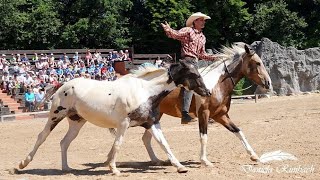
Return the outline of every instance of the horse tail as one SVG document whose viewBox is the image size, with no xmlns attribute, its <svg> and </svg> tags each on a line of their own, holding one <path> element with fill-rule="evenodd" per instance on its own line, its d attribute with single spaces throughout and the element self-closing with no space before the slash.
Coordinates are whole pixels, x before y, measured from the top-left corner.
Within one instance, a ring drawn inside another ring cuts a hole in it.
<svg viewBox="0 0 320 180">
<path fill-rule="evenodd" d="M 46 93 L 43 99 L 38 103 L 36 103 L 35 107 L 36 109 L 40 106 L 44 104 L 47 100 L 49 100 L 52 96 L 63 84 L 64 83 L 60 83 L 57 85 L 48 85 L 44 88 L 46 92 Z"/>
<path fill-rule="evenodd" d="M 115 128 L 109 128 L 109 133 L 110 131 L 111 135 L 115 137 L 117 132 Z"/>
</svg>

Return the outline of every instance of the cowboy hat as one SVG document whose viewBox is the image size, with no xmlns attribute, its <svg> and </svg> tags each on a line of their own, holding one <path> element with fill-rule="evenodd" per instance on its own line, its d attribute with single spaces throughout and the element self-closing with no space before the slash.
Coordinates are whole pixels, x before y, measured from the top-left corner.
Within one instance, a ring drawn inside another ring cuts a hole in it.
<svg viewBox="0 0 320 180">
<path fill-rule="evenodd" d="M 192 27 L 193 25 L 193 21 L 194 21 L 199 18 L 204 18 L 205 20 L 210 19 L 211 19 L 210 17 L 200 12 L 198 12 L 193 14 L 187 19 L 186 24 L 187 27 Z"/>
</svg>

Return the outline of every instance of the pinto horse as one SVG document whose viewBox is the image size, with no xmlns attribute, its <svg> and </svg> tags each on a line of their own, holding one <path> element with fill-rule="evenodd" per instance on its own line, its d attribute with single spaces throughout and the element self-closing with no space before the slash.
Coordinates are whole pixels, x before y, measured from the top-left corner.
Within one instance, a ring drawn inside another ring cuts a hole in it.
<svg viewBox="0 0 320 180">
<path fill-rule="evenodd" d="M 194 95 L 190 109 L 190 112 L 199 118 L 199 125 L 201 148 L 201 163 L 207 166 L 212 166 L 211 162 L 207 160 L 206 148 L 207 144 L 207 133 L 208 119 L 211 118 L 225 127 L 239 138 L 253 161 L 258 161 L 258 157 L 246 139 L 243 133 L 231 120 L 228 114 L 230 108 L 232 92 L 235 86 L 241 78 L 246 77 L 266 89 L 271 89 L 271 80 L 259 56 L 248 46 L 243 43 L 233 44 L 232 48 L 224 47 L 220 52 L 216 53 L 221 57 L 225 57 L 226 59 L 220 62 L 214 63 L 205 68 L 199 69 L 206 85 L 211 90 L 212 96 L 205 98 L 201 98 Z M 180 88 L 177 88 L 168 95 L 160 104 L 160 111 L 161 115 L 164 113 L 176 117 L 182 117 L 181 108 L 182 96 L 180 92 Z M 151 136 L 150 132 L 146 130 L 142 138 L 145 146 L 152 162 L 161 162 L 155 155 L 151 146 Z"/>
<path fill-rule="evenodd" d="M 115 162 L 117 154 L 123 141 L 125 133 L 128 127 L 139 126 L 145 127 L 153 136 L 168 156 L 173 166 L 177 168 L 178 172 L 186 172 L 187 170 L 175 157 L 171 151 L 168 144 L 161 131 L 159 120 L 159 104 L 161 100 L 179 85 L 194 91 L 202 96 L 209 96 L 210 92 L 207 90 L 199 73 L 194 66 L 184 63 L 179 64 L 172 64 L 168 69 L 152 67 L 142 67 L 133 74 L 129 74 L 115 81 L 98 81 L 89 79 L 79 78 L 67 82 L 60 87 L 52 88 L 48 90 L 47 99 L 53 95 L 52 105 L 47 122 L 43 130 L 38 136 L 36 143 L 31 151 L 25 159 L 20 162 L 19 167 L 21 169 L 25 168 L 32 160 L 39 147 L 46 139 L 50 133 L 60 121 L 67 117 L 69 124 L 69 130 L 61 141 L 62 171 L 70 171 L 67 161 L 67 150 L 71 142 L 75 139 L 83 125 L 88 121 L 97 126 L 104 128 L 117 128 L 114 144 L 109 153 L 107 163 L 112 173 L 116 175 L 120 174 Z"/>
</svg>

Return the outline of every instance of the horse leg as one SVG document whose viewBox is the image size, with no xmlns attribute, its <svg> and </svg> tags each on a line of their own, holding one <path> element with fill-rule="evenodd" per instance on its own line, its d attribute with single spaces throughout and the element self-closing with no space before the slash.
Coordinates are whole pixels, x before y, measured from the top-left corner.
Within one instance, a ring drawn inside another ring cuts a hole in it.
<svg viewBox="0 0 320 180">
<path fill-rule="evenodd" d="M 213 167 L 213 165 L 207 158 L 207 142 L 208 138 L 207 134 L 208 122 L 210 113 L 210 109 L 209 111 L 204 104 L 203 106 L 201 106 L 198 112 L 199 116 L 198 115 L 199 121 L 200 141 L 201 145 L 200 160 L 202 165 L 204 165 L 208 167 Z"/>
<path fill-rule="evenodd" d="M 118 152 L 120 149 L 121 144 L 122 144 L 125 133 L 129 126 L 129 120 L 126 118 L 124 122 L 123 121 L 117 129 L 116 137 L 112 148 L 111 149 L 108 155 L 108 159 L 106 162 L 111 170 L 113 175 L 120 175 L 120 171 L 116 168 L 116 164 L 115 159 L 116 161 L 116 156 Z"/>
<path fill-rule="evenodd" d="M 160 146 L 165 152 L 167 155 L 172 165 L 176 167 L 178 172 L 180 173 L 184 173 L 188 171 L 176 158 L 173 154 L 161 130 L 160 123 L 156 123 L 158 124 L 153 124 L 150 129 L 148 129 Z"/>
<path fill-rule="evenodd" d="M 38 135 L 37 141 L 36 142 L 34 146 L 32 151 L 30 152 L 26 158 L 19 163 L 19 168 L 22 169 L 26 167 L 33 159 L 33 158 L 41 144 L 43 143 L 51 132 L 62 119 L 64 119 L 65 116 L 63 116 L 53 117 L 52 113 L 50 113 L 48 120 L 43 130 Z"/>
<path fill-rule="evenodd" d="M 68 118 L 69 126 L 68 132 L 66 134 L 60 143 L 61 150 L 62 164 L 62 170 L 65 171 L 69 171 L 73 169 L 69 168 L 67 160 L 67 151 L 71 142 L 76 138 L 80 130 L 86 122 L 86 120 L 82 119 L 75 121 Z"/>
<path fill-rule="evenodd" d="M 258 161 L 259 159 L 259 158 L 253 149 L 248 142 L 242 131 L 231 121 L 227 113 L 226 115 L 225 115 L 221 117 L 216 119 L 216 121 L 223 125 L 225 127 L 230 131 L 234 133 L 240 140 L 245 148 L 247 152 L 250 156 L 250 159 L 253 161 Z"/>
<path fill-rule="evenodd" d="M 145 148 L 146 146 L 147 151 L 152 163 L 155 164 L 159 164 L 160 161 L 156 156 L 151 145 L 152 134 L 146 129 L 143 136 L 142 135 L 142 140 L 144 144 Z"/>
</svg>

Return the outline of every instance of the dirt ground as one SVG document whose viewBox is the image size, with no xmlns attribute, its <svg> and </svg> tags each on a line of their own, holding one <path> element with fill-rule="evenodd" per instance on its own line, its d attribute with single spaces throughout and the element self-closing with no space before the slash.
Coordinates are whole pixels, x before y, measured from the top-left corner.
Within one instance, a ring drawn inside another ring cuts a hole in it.
<svg viewBox="0 0 320 180">
<path fill-rule="evenodd" d="M 38 134 L 44 126 L 46 120 L 42 119 L 6 122 L 0 124 L 1 139 L 0 144 L 0 180 L 13 179 L 100 179 L 186 179 L 311 179 L 320 179 L 320 133 L 319 129 L 320 113 L 320 94 L 305 95 L 284 97 L 273 97 L 269 99 L 259 99 L 257 104 L 252 100 L 237 100 L 231 105 L 230 117 L 243 131 L 254 150 L 260 157 L 263 153 L 280 150 L 296 155 L 298 160 L 275 161 L 265 164 L 252 162 L 238 138 L 218 124 L 210 125 L 208 133 L 208 158 L 215 166 L 211 168 L 202 167 L 199 161 L 200 144 L 197 123 L 190 125 L 180 125 L 180 120 L 169 116 L 164 116 L 161 121 L 163 131 L 176 157 L 188 168 L 189 172 L 182 174 L 178 174 L 173 166 L 151 166 L 148 156 L 141 139 L 144 129 L 139 127 L 129 129 L 117 160 L 120 164 L 119 169 L 122 173 L 120 177 L 114 177 L 108 169 L 102 165 L 113 142 L 113 138 L 107 129 L 103 129 L 88 123 L 84 126 L 79 135 L 69 147 L 69 165 L 77 170 L 67 174 L 61 172 L 60 141 L 65 134 L 68 126 L 66 120 L 60 123 L 39 149 L 33 161 L 24 170 L 20 170 L 12 175 L 9 170 L 17 167 L 18 162 L 26 157 L 33 146 Z M 156 143 L 152 141 L 157 156 L 163 160 L 167 159 L 166 156 Z M 292 172 L 293 168 L 298 169 L 297 172 Z"/>
</svg>

